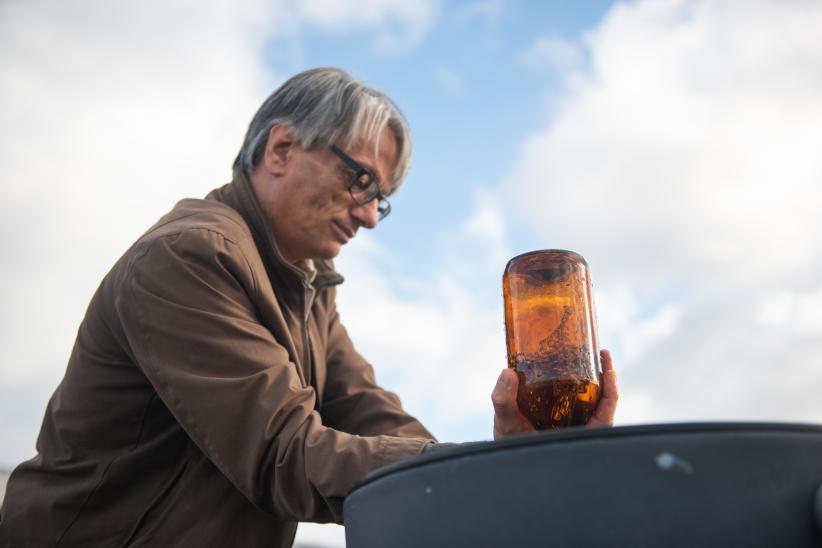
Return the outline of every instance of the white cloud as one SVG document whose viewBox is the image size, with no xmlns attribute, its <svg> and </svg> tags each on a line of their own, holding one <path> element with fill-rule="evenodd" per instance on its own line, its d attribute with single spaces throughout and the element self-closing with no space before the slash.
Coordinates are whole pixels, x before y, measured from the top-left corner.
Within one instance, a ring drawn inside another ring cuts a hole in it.
<svg viewBox="0 0 822 548">
<path fill-rule="evenodd" d="M 458 20 L 465 21 L 483 20 L 492 21 L 499 19 L 504 10 L 504 3 L 500 0 L 480 0 L 463 6 L 456 10 L 455 16 Z"/>
<path fill-rule="evenodd" d="M 756 317 L 758 324 L 762 327 L 769 330 L 784 330 L 798 336 L 822 337 L 822 285 L 814 290 L 806 291 L 782 291 L 760 297 Z"/>
<path fill-rule="evenodd" d="M 339 547 L 343 548 L 346 546 L 345 539 L 345 531 L 343 527 L 333 524 L 303 523 L 299 523 L 298 528 L 297 535 L 294 542 L 294 548 L 302 548 Z"/>
<path fill-rule="evenodd" d="M 0 47 L 6 54 L 0 77 L 0 123 L 6 132 L 0 158 L 2 244 L 7 257 L 0 292 L 4 304 L 0 382 L 13 385 L 39 378 L 59 380 L 86 304 L 105 271 L 136 237 L 183 196 L 199 196 L 230 179 L 230 164 L 248 120 L 274 81 L 260 60 L 266 19 L 262 2 L 212 2 L 207 9 L 191 10 L 180 4 L 158 2 L 118 5 L 103 1 L 69 5 L 63 2 L 5 3 L 0 21 Z"/>
<path fill-rule="evenodd" d="M 596 290 L 596 305 L 599 310 L 606 310 L 607 314 L 598 314 L 598 329 L 601 339 L 608 344 L 619 343 L 619 347 L 609 347 L 611 351 L 616 351 L 625 362 L 623 366 L 629 366 L 645 353 L 650 346 L 657 344 L 659 340 L 672 335 L 676 332 L 682 311 L 680 304 L 668 302 L 655 309 L 647 306 L 643 307 L 637 295 L 627 286 L 612 286 Z"/>
<path fill-rule="evenodd" d="M 518 61 L 521 65 L 534 72 L 539 73 L 549 69 L 565 71 L 579 67 L 583 60 L 583 49 L 580 44 L 570 41 L 555 37 L 539 37 L 525 50 L 518 55 Z"/>
<path fill-rule="evenodd" d="M 389 54 L 403 53 L 418 45 L 433 25 L 439 10 L 439 0 L 425 0 L 410 2 L 402 0 L 350 0 L 343 2 L 332 0 L 300 0 L 294 4 L 300 17 L 308 23 L 329 31 L 342 32 L 364 41 L 372 41 L 378 52 Z"/>
<path fill-rule="evenodd" d="M 339 290 L 338 301 L 341 317 L 362 354 L 374 364 L 379 381 L 390 388 L 398 390 L 405 406 L 443 441 L 462 441 L 491 438 L 492 412 L 490 394 L 500 371 L 506 364 L 501 292 L 501 271 L 510 255 L 497 202 L 490 192 L 481 190 L 476 193 L 473 214 L 432 249 L 432 261 L 439 266 L 434 273 L 411 288 L 403 286 L 405 274 L 392 267 L 391 252 L 376 245 L 369 234 L 361 234 L 340 257 L 336 264 L 347 280 Z M 488 287 L 498 287 L 497 293 L 488 294 Z"/>
<path fill-rule="evenodd" d="M 816 2 L 665 1 L 617 4 L 599 26 L 584 38 L 591 65 L 565 75 L 567 92 L 546 129 L 529 137 L 508 181 L 508 195 L 530 197 L 516 205 L 526 211 L 534 228 L 553 246 L 576 249 L 590 260 L 600 295 L 599 316 L 609 336 L 604 343 L 618 348 L 617 365 L 623 367 L 623 402 L 634 401 L 630 419 L 754 418 L 819 420 L 822 404 L 809 387 L 822 382 L 817 356 L 822 354 L 822 341 L 817 326 L 818 279 L 822 276 L 822 226 L 817 218 L 822 204 L 822 39 L 822 5 Z"/>
</svg>

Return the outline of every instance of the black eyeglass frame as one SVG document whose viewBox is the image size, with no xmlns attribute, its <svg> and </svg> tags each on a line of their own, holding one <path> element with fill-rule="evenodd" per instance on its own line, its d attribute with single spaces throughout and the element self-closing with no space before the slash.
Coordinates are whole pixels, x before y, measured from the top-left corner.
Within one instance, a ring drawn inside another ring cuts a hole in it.
<svg viewBox="0 0 822 548">
<path fill-rule="evenodd" d="M 359 205 L 365 205 L 375 199 L 378 199 L 377 208 L 380 222 L 391 212 L 391 205 L 381 190 L 378 184 L 377 179 L 372 172 L 358 163 L 335 145 L 330 145 L 330 150 L 355 172 L 348 186 L 348 190 L 354 201 Z M 361 187 L 361 179 L 364 174 L 368 176 L 368 185 L 365 189 Z M 355 186 L 359 189 L 359 196 L 355 191 Z"/>
</svg>

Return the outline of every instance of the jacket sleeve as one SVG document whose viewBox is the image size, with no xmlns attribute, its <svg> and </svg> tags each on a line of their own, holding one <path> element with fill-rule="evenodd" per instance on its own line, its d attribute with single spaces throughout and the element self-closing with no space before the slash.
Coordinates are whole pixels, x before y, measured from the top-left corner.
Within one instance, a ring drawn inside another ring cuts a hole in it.
<svg viewBox="0 0 822 548">
<path fill-rule="evenodd" d="M 377 385 L 373 368 L 354 348 L 345 328 L 341 323 L 334 302 L 334 290 L 330 289 L 330 316 L 327 352 L 327 376 L 322 407 L 323 420 L 328 425 L 343 431 L 364 436 L 385 435 L 408 437 L 423 437 L 435 442 L 434 436 L 415 418 L 407 413 L 402 407 L 399 397 L 394 393 L 383 389 Z"/>
<path fill-rule="evenodd" d="M 257 319 L 251 295 L 256 291 L 254 275 L 239 244 L 207 229 L 191 229 L 158 238 L 137 251 L 122 279 L 122 286 L 114 308 L 133 358 L 186 433 L 219 469 L 254 504 L 283 520 L 342 522 L 342 502 L 353 482 L 368 472 L 386 464 L 420 453 L 430 439 L 389 436 L 356 436 L 325 426 L 315 409 L 315 389 L 304 386 L 285 349 Z"/>
</svg>

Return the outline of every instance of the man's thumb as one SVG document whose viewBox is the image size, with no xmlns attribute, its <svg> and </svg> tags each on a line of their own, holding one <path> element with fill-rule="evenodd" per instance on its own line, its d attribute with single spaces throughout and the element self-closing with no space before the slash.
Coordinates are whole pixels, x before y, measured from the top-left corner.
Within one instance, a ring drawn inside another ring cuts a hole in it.
<svg viewBox="0 0 822 548">
<path fill-rule="evenodd" d="M 497 415 L 508 416 L 512 415 L 517 410 L 516 396 L 518 385 L 518 379 L 515 372 L 509 368 L 504 368 L 500 374 L 495 387 L 492 393 L 492 402 Z"/>
</svg>

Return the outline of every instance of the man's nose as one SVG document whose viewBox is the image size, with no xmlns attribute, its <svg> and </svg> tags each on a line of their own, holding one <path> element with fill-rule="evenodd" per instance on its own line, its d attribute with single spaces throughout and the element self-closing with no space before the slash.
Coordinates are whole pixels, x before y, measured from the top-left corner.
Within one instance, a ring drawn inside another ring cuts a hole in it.
<svg viewBox="0 0 822 548">
<path fill-rule="evenodd" d="M 379 221 L 378 204 L 378 200 L 374 199 L 365 204 L 359 205 L 355 205 L 351 210 L 352 216 L 358 221 L 360 225 L 366 228 L 371 229 L 376 227 Z"/>
</svg>

